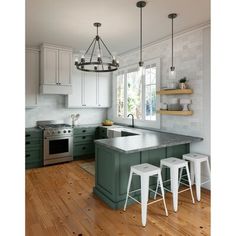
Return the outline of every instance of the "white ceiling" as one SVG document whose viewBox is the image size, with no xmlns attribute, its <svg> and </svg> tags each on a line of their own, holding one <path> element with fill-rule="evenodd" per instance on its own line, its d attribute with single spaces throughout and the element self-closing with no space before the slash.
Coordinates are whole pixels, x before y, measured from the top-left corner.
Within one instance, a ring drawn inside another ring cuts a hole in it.
<svg viewBox="0 0 236 236">
<path fill-rule="evenodd" d="M 112 52 L 120 53 L 139 47 L 139 8 L 136 7 L 137 0 L 26 0 L 26 45 L 35 47 L 40 45 L 43 42 L 74 47 L 74 51 L 86 50 L 96 33 L 93 22 L 101 22 L 102 26 L 99 30 L 99 34 Z M 206 22 L 210 20 L 210 0 L 148 0 L 146 6 L 143 10 L 143 43 L 147 44 L 167 36 L 171 35 L 171 20 L 167 17 L 169 13 L 177 12 L 178 16 L 174 22 L 174 32 L 178 32 Z"/>
</svg>

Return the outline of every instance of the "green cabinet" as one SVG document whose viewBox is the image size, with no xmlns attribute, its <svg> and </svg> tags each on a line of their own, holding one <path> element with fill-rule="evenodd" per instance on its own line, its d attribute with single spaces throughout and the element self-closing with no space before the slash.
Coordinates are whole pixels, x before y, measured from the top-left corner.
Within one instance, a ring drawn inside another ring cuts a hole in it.
<svg viewBox="0 0 236 236">
<path fill-rule="evenodd" d="M 107 128 L 103 127 L 98 127 L 98 138 L 101 139 L 107 139 L 108 138 L 107 133 Z"/>
<path fill-rule="evenodd" d="M 34 128 L 28 128 L 30 129 L 26 129 L 25 136 L 25 163 L 26 169 L 39 167 L 43 166 L 43 137 L 42 132 L 40 129 Z"/>
<path fill-rule="evenodd" d="M 172 156 L 180 158 L 185 154 L 189 152 L 189 144 L 183 144 L 169 147 L 165 147 L 151 150 L 135 152 L 136 153 L 125 153 L 116 151 L 99 144 L 96 144 L 96 157 L 95 186 L 93 190 L 95 194 L 112 208 L 115 209 L 123 208 L 125 200 L 130 169 L 131 166 L 143 163 L 148 163 L 152 164 L 156 166 L 160 166 L 160 160 Z M 134 176 L 132 180 L 131 189 L 132 190 L 140 188 L 140 177 Z M 150 178 L 150 187 L 154 189 L 156 188 L 156 178 Z M 169 173 L 164 168 L 162 173 L 163 177 L 163 181 L 169 177 Z M 135 192 L 132 196 L 140 200 L 140 192 Z M 134 202 L 129 199 L 128 204 L 132 204 Z"/>
<path fill-rule="evenodd" d="M 73 139 L 74 137 L 73 146 L 73 152 L 74 160 L 84 159 L 85 158 L 90 156 L 94 154 L 95 150 L 94 139 L 96 138 L 97 134 L 97 127 L 83 127 L 79 126 L 81 127 L 74 127 L 73 132 Z"/>
</svg>

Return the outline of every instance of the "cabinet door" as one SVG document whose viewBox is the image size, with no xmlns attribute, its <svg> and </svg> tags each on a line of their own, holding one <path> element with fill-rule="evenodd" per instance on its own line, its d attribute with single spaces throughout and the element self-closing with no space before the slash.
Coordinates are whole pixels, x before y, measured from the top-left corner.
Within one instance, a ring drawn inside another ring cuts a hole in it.
<svg viewBox="0 0 236 236">
<path fill-rule="evenodd" d="M 96 73 L 92 72 L 84 72 L 85 75 L 82 81 L 83 89 L 83 103 L 82 105 L 86 107 L 97 107 L 97 82 Z"/>
<path fill-rule="evenodd" d="M 58 83 L 58 50 L 53 48 L 44 48 L 43 50 L 43 54 L 44 60 L 43 67 L 44 79 L 43 83 L 48 85 L 52 84 L 54 85 Z"/>
<path fill-rule="evenodd" d="M 111 105 L 111 77 L 110 73 L 98 73 L 97 86 L 98 87 L 97 91 L 97 95 L 98 107 L 110 107 Z"/>
<path fill-rule="evenodd" d="M 60 85 L 71 85 L 71 70 L 72 52 L 70 51 L 63 50 L 59 50 L 59 68 L 58 66 L 59 74 L 59 79 L 58 81 Z"/>
<path fill-rule="evenodd" d="M 72 93 L 73 94 L 69 95 L 68 94 L 67 103 L 68 108 L 72 108 L 81 107 L 82 105 L 82 95 L 83 97 L 82 88 L 82 79 L 85 73 L 79 70 L 74 66 L 73 68 L 72 66 Z"/>
<path fill-rule="evenodd" d="M 36 106 L 38 101 L 37 100 L 39 88 L 39 52 L 35 50 L 27 49 L 26 52 L 26 56 L 25 67 L 26 65 L 25 72 L 26 79 L 25 82 L 25 95 L 26 107 L 32 107 Z"/>
</svg>

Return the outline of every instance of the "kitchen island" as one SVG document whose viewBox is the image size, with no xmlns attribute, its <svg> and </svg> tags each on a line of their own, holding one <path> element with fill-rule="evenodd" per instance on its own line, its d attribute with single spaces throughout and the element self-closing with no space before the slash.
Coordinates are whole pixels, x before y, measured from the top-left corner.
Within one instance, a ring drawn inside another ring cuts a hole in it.
<svg viewBox="0 0 236 236">
<path fill-rule="evenodd" d="M 160 160 L 166 158 L 174 156 L 182 159 L 182 155 L 190 152 L 190 143 L 204 140 L 201 138 L 169 133 L 164 132 L 130 128 L 120 128 L 121 133 L 132 135 L 129 136 L 106 139 L 95 140 L 95 186 L 93 190 L 94 193 L 109 206 L 114 209 L 123 208 L 125 200 L 129 175 L 130 170 L 130 166 L 145 163 L 154 164 L 152 165 L 160 166 Z M 131 191 L 140 188 L 140 181 L 139 177 L 133 177 L 131 187 Z M 150 178 L 150 187 L 155 189 L 156 185 L 156 178 Z M 167 179 L 169 175 L 168 170 L 163 170 L 163 181 Z M 138 192 L 134 193 L 135 198 L 140 199 L 140 193 Z M 130 198 L 128 204 L 134 203 Z M 120 129 L 117 127 L 116 131 Z"/>
</svg>

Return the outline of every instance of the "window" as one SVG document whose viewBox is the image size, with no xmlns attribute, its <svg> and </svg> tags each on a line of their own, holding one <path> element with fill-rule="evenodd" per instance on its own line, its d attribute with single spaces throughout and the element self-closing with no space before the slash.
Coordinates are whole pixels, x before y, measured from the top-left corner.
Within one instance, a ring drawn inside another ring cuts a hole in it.
<svg viewBox="0 0 236 236">
<path fill-rule="evenodd" d="M 157 121 L 159 117 L 157 114 L 159 103 L 159 96 L 157 96 L 156 91 L 159 90 L 160 84 L 160 60 L 156 59 L 155 61 L 149 62 L 145 62 L 146 65 L 144 74 L 140 74 L 138 71 L 137 66 L 131 66 L 124 69 L 118 73 L 116 82 L 116 105 L 116 115 L 118 119 L 126 118 L 129 113 L 133 114 L 136 120 L 145 121 Z"/>
<path fill-rule="evenodd" d="M 117 99 L 116 97 L 117 101 L 117 116 L 120 117 L 124 117 L 124 74 L 119 74 L 117 77 Z"/>
<path fill-rule="evenodd" d="M 130 114 L 130 113 L 133 114 L 135 119 L 142 119 L 142 77 L 138 75 L 138 72 L 136 71 L 132 71 L 127 73 L 127 113 Z"/>
<path fill-rule="evenodd" d="M 152 66 L 148 66 L 145 71 L 145 120 L 156 120 L 156 114 L 157 110 L 156 107 L 157 105 L 156 100 L 157 98 L 156 93 L 157 89 L 156 80 L 156 66 L 154 65 Z"/>
</svg>

